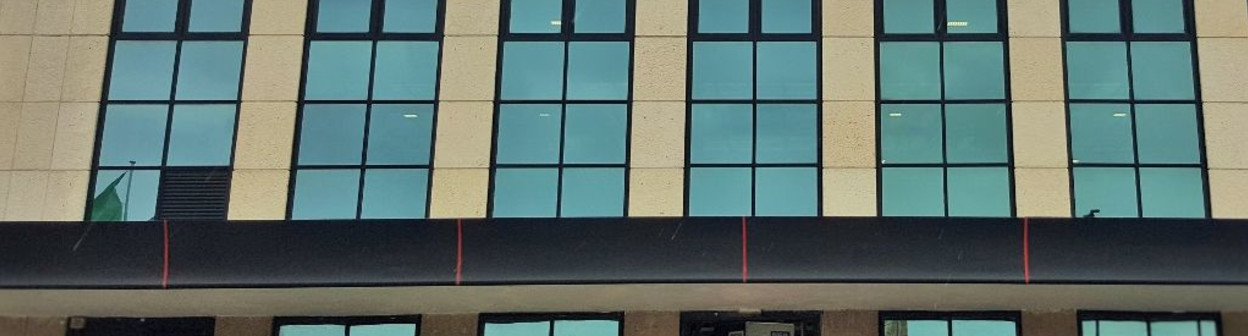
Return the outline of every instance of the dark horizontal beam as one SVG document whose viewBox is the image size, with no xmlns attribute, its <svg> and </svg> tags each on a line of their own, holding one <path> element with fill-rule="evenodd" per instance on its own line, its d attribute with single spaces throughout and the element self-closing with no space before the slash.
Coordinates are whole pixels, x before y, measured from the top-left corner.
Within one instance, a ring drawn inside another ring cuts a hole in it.
<svg viewBox="0 0 1248 336">
<path fill-rule="evenodd" d="M 29 288 L 194 288 L 635 283 L 738 283 L 742 282 L 947 283 L 1194 284 L 1248 284 L 1248 221 L 1127 219 L 811 218 L 735 218 L 499 219 L 379 221 L 180 221 L 136 223 L 0 223 L 0 288 L 18 289 Z"/>
</svg>

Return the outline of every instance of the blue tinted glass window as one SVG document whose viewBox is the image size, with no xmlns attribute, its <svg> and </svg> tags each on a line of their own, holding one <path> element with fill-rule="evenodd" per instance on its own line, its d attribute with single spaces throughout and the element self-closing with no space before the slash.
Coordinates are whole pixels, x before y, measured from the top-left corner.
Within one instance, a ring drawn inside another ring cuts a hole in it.
<svg viewBox="0 0 1248 336">
<path fill-rule="evenodd" d="M 1136 117 L 1136 130 L 1140 162 L 1161 164 L 1176 163 L 1199 164 L 1201 160 L 1197 119 L 1195 105 L 1150 104 L 1135 105 Z"/>
<path fill-rule="evenodd" d="M 946 0 L 946 25 L 949 34 L 980 33 L 998 33 L 997 0 Z"/>
<path fill-rule="evenodd" d="M 227 105 L 175 105 L 173 113 L 173 119 L 169 137 L 167 165 L 174 166 L 230 166 L 233 143 L 236 109 L 234 104 Z"/>
<path fill-rule="evenodd" d="M 935 25 L 934 0 L 884 0 L 884 32 L 888 34 L 926 34 L 935 33 Z"/>
<path fill-rule="evenodd" d="M 568 45 L 569 60 L 567 79 L 567 98 L 571 100 L 589 99 L 606 100 L 604 99 L 623 100 L 628 98 L 629 88 L 629 67 L 630 47 L 628 42 L 573 42 Z"/>
<path fill-rule="evenodd" d="M 554 323 L 554 336 L 619 336 L 619 322 L 611 320 L 585 320 L 581 321 L 567 320 L 556 320 Z"/>
<path fill-rule="evenodd" d="M 1005 76 L 1002 43 L 998 42 L 952 42 L 944 44 L 944 71 L 945 99 L 1005 99 Z"/>
<path fill-rule="evenodd" d="M 817 56 L 815 42 L 758 42 L 757 95 L 759 99 L 816 99 L 816 68 Z M 744 70 L 739 68 L 732 70 L 739 72 Z"/>
<path fill-rule="evenodd" d="M 561 217 L 622 217 L 624 213 L 624 190 L 625 180 L 624 168 L 570 168 L 563 171 L 561 213 Z"/>
<path fill-rule="evenodd" d="M 756 160 L 760 163 L 817 163 L 817 147 L 818 137 L 817 106 L 808 104 L 759 104 L 757 108 L 757 149 Z"/>
<path fill-rule="evenodd" d="M 690 168 L 689 197 L 689 207 L 688 212 L 690 216 L 747 216 L 751 214 L 751 168 Z"/>
<path fill-rule="evenodd" d="M 168 100 L 171 95 L 171 86 L 173 79 L 174 60 L 176 52 L 177 42 L 171 41 L 117 41 L 114 49 L 108 99 L 113 100 Z"/>
<path fill-rule="evenodd" d="M 1068 24 L 1070 32 L 1075 33 L 1117 33 L 1121 31 L 1119 8 L 1120 6 L 1118 1 L 1095 0 L 1066 0 L 1068 8 Z"/>
<path fill-rule="evenodd" d="M 909 336 L 949 336 L 949 323 L 946 321 L 909 320 L 911 321 L 887 321 L 890 322 L 896 322 L 898 327 L 899 331 L 904 330 L 904 335 Z"/>
<path fill-rule="evenodd" d="M 373 98 L 379 100 L 430 100 L 434 99 L 438 62 L 438 43 L 430 41 L 426 42 L 410 42 L 384 41 L 377 43 L 373 89 Z"/>
<path fill-rule="evenodd" d="M 751 163 L 753 151 L 753 115 L 752 106 L 747 104 L 695 104 L 692 111 L 692 125 L 690 138 L 691 162 L 696 163 Z"/>
<path fill-rule="evenodd" d="M 886 163 L 943 163 L 942 138 L 942 127 L 941 110 L 939 105 L 925 104 L 890 104 L 881 106 L 880 121 L 880 130 L 881 162 Z"/>
<path fill-rule="evenodd" d="M 697 33 L 746 33 L 749 29 L 749 0 L 698 0 Z"/>
<path fill-rule="evenodd" d="M 880 85 L 880 95 L 882 99 L 941 99 L 940 52 L 940 44 L 935 42 L 889 42 L 879 44 L 880 65 L 879 69 Z"/>
<path fill-rule="evenodd" d="M 1129 99 L 1126 47 L 1125 43 L 1119 42 L 1068 42 L 1066 48 L 1067 84 L 1070 99 Z"/>
<path fill-rule="evenodd" d="M 371 16 L 371 0 L 318 0 L 319 6 L 317 10 L 317 32 L 325 33 L 368 32 Z"/>
<path fill-rule="evenodd" d="M 504 44 L 501 97 L 505 99 L 562 99 L 563 95 L 564 65 L 564 42 L 508 42 Z"/>
<path fill-rule="evenodd" d="M 355 169 L 338 169 L 334 170 L 298 170 L 293 198 L 292 219 L 352 219 L 356 218 L 358 198 L 360 171 Z"/>
<path fill-rule="evenodd" d="M 562 0 L 511 0 L 510 16 L 510 33 L 559 33 L 562 29 Z"/>
<path fill-rule="evenodd" d="M 626 28 L 626 0 L 576 0 L 575 5 L 576 10 L 575 15 L 575 33 L 623 33 Z"/>
<path fill-rule="evenodd" d="M 1134 142 L 1132 133 L 1133 121 L 1129 105 L 1123 104 L 1070 104 L 1070 132 L 1073 163 L 1134 163 Z"/>
<path fill-rule="evenodd" d="M 985 320 L 952 320 L 952 327 L 954 336 L 1013 336 L 1018 334 L 1017 327 L 1017 322 L 1009 321 Z"/>
<path fill-rule="evenodd" d="M 436 30 L 438 6 L 438 0 L 385 0 L 385 16 L 383 26 L 383 32 L 404 33 L 431 33 Z"/>
<path fill-rule="evenodd" d="M 1133 23 L 1134 33 L 1185 33 L 1185 26 L 1183 0 L 1131 0 Z"/>
<path fill-rule="evenodd" d="M 557 168 L 504 168 L 496 170 L 494 178 L 493 216 L 498 217 L 555 217 L 556 210 L 559 172 Z"/>
<path fill-rule="evenodd" d="M 1006 109 L 1004 105 L 998 104 L 950 104 L 945 106 L 946 120 L 946 139 L 947 161 L 951 163 L 1004 163 L 1008 162 L 1007 134 Z"/>
<path fill-rule="evenodd" d="M 192 0 L 191 15 L 189 25 L 189 30 L 193 32 L 239 32 L 242 28 L 242 18 L 245 0 Z"/>
<path fill-rule="evenodd" d="M 1195 218 L 1206 218 L 1203 176 L 1201 167 L 1194 168 L 1140 168 L 1140 190 L 1143 209 L 1143 216 L 1150 217 Z"/>
<path fill-rule="evenodd" d="M 339 325 L 284 325 L 280 327 L 278 336 L 345 336 L 347 327 Z"/>
<path fill-rule="evenodd" d="M 612 163 L 623 164 L 626 158 L 628 114 L 626 105 L 608 104 L 578 104 L 566 106 L 563 158 L 565 163 L 595 163 L 599 164 Z"/>
<path fill-rule="evenodd" d="M 1135 168 L 1098 168 L 1078 167 L 1073 169 L 1073 176 L 1075 184 L 1074 197 L 1076 216 L 1084 216 L 1090 214 L 1094 210 L 1098 210 L 1097 217 L 1138 217 Z"/>
<path fill-rule="evenodd" d="M 1135 99 L 1140 100 L 1157 99 L 1194 99 L 1193 69 L 1189 42 L 1132 42 L 1131 47 L 1132 64 L 1132 81 Z"/>
<path fill-rule="evenodd" d="M 755 216 L 818 216 L 818 168 L 786 168 L 758 168 L 755 174 Z"/>
<path fill-rule="evenodd" d="M 315 41 L 310 44 L 307 68 L 305 98 L 309 100 L 348 99 L 362 100 L 367 98 L 372 48 L 372 42 L 356 41 Z"/>
<path fill-rule="evenodd" d="M 1143 336 L 1148 335 L 1148 323 L 1141 321 L 1098 321 L 1100 334 L 1102 335 L 1111 336 Z"/>
<path fill-rule="evenodd" d="M 948 205 L 949 216 L 960 217 L 1009 217 L 1011 213 L 1009 169 L 1005 167 L 988 167 L 984 168 L 949 168 L 947 173 Z"/>
<path fill-rule="evenodd" d="M 127 32 L 171 32 L 175 30 L 175 24 L 177 16 L 179 1 L 175 0 L 129 0 L 125 2 L 125 14 L 123 20 L 122 31 Z"/>
<path fill-rule="evenodd" d="M 96 176 L 91 213 L 89 216 L 92 221 L 146 221 L 154 218 L 160 177 L 160 170 L 99 170 Z"/>
<path fill-rule="evenodd" d="M 425 217 L 428 177 L 428 169 L 370 169 L 365 171 L 364 192 L 361 207 L 361 218 L 421 218 Z"/>
<path fill-rule="evenodd" d="M 182 100 L 233 100 L 238 98 L 242 63 L 243 41 L 215 41 L 213 42 L 183 42 L 178 73 L 176 98 Z"/>
<path fill-rule="evenodd" d="M 1197 321 L 1155 321 L 1149 323 L 1149 330 L 1152 336 L 1198 336 L 1201 331 Z"/>
<path fill-rule="evenodd" d="M 299 155 L 298 164 L 305 165 L 358 165 L 362 158 L 362 149 L 364 128 L 365 106 L 356 104 L 310 104 L 304 106 L 299 144 Z"/>
<path fill-rule="evenodd" d="M 163 164 L 162 155 L 169 107 L 165 105 L 109 105 L 105 111 L 105 119 L 98 164 L 102 166 L 116 166 L 123 167 L 130 166 L 132 161 L 136 166 L 159 166 Z"/>
<path fill-rule="evenodd" d="M 812 16 L 812 7 L 811 0 L 766 0 L 762 2 L 762 33 L 779 33 L 802 34 L 811 32 Z"/>
<path fill-rule="evenodd" d="M 348 333 L 352 336 L 406 336 L 417 335 L 417 327 L 413 324 L 377 324 L 373 325 L 352 325 Z"/>
<path fill-rule="evenodd" d="M 559 163 L 560 129 L 562 121 L 562 113 L 560 105 L 536 104 L 509 104 L 500 106 L 498 126 L 498 145 L 496 159 L 498 163 Z"/>
<path fill-rule="evenodd" d="M 942 168 L 883 168 L 882 176 L 883 194 L 883 204 L 882 215 L 887 216 L 945 216 L 944 191 L 944 172 Z"/>
<path fill-rule="evenodd" d="M 484 336 L 545 336 L 550 335 L 551 329 L 551 323 L 544 321 L 540 322 L 497 323 L 484 323 Z"/>
<path fill-rule="evenodd" d="M 753 97 L 753 47 L 751 42 L 696 42 L 693 46 L 693 99 L 749 99 Z"/>
<path fill-rule="evenodd" d="M 430 163 L 430 153 L 432 137 L 432 125 L 435 118 L 432 105 L 380 105 L 372 105 L 369 120 L 367 163 L 371 165 L 385 164 L 406 165 L 423 165 Z"/>
</svg>

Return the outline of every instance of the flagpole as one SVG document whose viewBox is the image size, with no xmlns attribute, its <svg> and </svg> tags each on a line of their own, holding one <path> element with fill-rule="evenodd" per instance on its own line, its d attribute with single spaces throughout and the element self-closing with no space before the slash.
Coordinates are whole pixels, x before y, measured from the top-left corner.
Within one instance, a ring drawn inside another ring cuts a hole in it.
<svg viewBox="0 0 1248 336">
<path fill-rule="evenodd" d="M 126 191 L 125 195 L 125 199 L 122 204 L 123 208 L 122 209 L 123 221 L 128 221 L 128 212 L 129 202 L 130 198 L 133 179 L 133 175 L 134 167 L 137 161 L 129 161 L 130 165 L 130 170 L 126 173 L 128 174 Z"/>
</svg>

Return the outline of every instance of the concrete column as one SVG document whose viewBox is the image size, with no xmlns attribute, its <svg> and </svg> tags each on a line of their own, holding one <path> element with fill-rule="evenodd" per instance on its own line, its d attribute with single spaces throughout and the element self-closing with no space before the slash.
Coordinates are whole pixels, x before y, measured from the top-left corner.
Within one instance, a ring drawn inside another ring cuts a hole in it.
<svg viewBox="0 0 1248 336">
<path fill-rule="evenodd" d="M 874 3 L 870 1 L 844 0 L 822 0 L 822 97 L 822 134 L 823 216 L 873 216 L 877 215 L 875 104 L 875 76 Z"/>
<path fill-rule="evenodd" d="M 478 336 L 478 314 L 455 314 L 453 315 L 422 315 L 420 336 Z"/>
<path fill-rule="evenodd" d="M 879 336 L 879 319 L 878 312 L 874 311 L 828 311 L 822 313 L 820 331 L 823 336 Z"/>
<path fill-rule="evenodd" d="M 624 319 L 624 334 L 621 336 L 680 336 L 680 312 L 666 312 L 638 311 L 636 312 L 626 312 Z"/>
<path fill-rule="evenodd" d="M 1060 0 L 1007 0 L 1011 88 L 1013 145 L 1015 160 L 1015 190 L 1017 215 L 1023 217 L 1071 217 L 1071 200 L 1069 184 L 1070 176 L 1067 149 L 1067 138 L 1061 31 Z"/>
<path fill-rule="evenodd" d="M 1027 311 L 1022 314 L 1022 335 L 1029 336 L 1078 336 L 1078 322 L 1076 313 L 1073 311 L 1054 311 L 1050 312 L 1032 311 Z"/>
<path fill-rule="evenodd" d="M 633 107 L 630 152 L 630 169 L 628 217 L 682 216 L 684 211 L 684 174 L 686 127 L 687 49 L 688 2 L 684 1 L 654 0 L 638 0 L 636 4 L 636 36 L 634 50 Z"/>
<path fill-rule="evenodd" d="M 273 325 L 273 321 L 271 317 L 242 317 L 220 316 L 215 318 L 214 336 L 271 336 Z"/>
</svg>

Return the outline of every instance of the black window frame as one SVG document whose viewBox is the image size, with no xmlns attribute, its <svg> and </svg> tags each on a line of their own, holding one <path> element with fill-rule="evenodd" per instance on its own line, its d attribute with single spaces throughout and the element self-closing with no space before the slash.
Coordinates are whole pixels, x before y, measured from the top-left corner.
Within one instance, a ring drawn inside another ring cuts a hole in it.
<svg viewBox="0 0 1248 336">
<path fill-rule="evenodd" d="M 210 336 L 214 334 L 216 323 L 216 317 L 170 317 L 148 318 L 104 317 L 70 317 L 66 326 L 65 335 L 70 336 L 92 336 L 102 332 L 106 336 L 116 335 L 117 329 L 125 329 L 130 332 L 140 332 L 136 336 L 156 336 L 163 335 L 171 330 L 180 331 L 196 330 L 204 332 L 200 336 Z M 91 329 L 93 325 L 104 324 L 108 330 L 100 331 Z"/>
<path fill-rule="evenodd" d="M 1078 310 L 1076 316 L 1077 335 L 1084 336 L 1083 323 L 1087 321 L 1131 321 L 1144 322 L 1149 327 L 1147 336 L 1151 336 L 1152 332 L 1151 327 L 1151 322 L 1178 321 L 1195 321 L 1199 331 L 1201 330 L 1200 321 L 1212 321 L 1216 329 L 1214 336 L 1223 336 L 1223 327 L 1221 314 L 1214 312 L 1140 312 L 1083 310 Z M 1198 336 L 1203 336 L 1203 333 L 1198 332 Z"/>
<path fill-rule="evenodd" d="M 443 58 L 445 45 L 446 5 L 449 0 L 435 0 L 436 11 L 433 33 L 388 33 L 383 30 L 386 0 L 372 0 L 368 32 L 317 32 L 320 0 L 309 0 L 306 18 L 292 156 L 289 176 L 285 218 L 293 220 L 298 172 L 302 170 L 359 170 L 355 217 L 347 220 L 390 220 L 386 219 L 362 219 L 367 173 L 369 169 L 423 169 L 427 171 L 426 178 L 424 217 L 394 220 L 428 219 L 431 211 L 434 168 L 433 164 L 436 152 L 439 107 Z M 364 106 L 364 127 L 361 148 L 361 159 L 359 165 L 299 165 L 304 109 L 308 104 L 347 104 Z M 429 161 L 424 164 L 385 164 L 369 165 L 367 160 L 370 125 L 374 105 L 431 105 L 434 116 L 430 126 Z M 370 67 L 368 77 L 367 98 L 362 100 L 354 99 L 326 99 L 310 100 L 306 98 L 310 52 L 313 43 L 324 41 L 354 41 L 371 43 Z M 383 41 L 434 42 L 438 44 L 438 54 L 435 66 L 434 91 L 431 100 L 390 100 L 373 98 L 378 44 Z M 305 220 L 336 220 L 319 218 Z"/>
<path fill-rule="evenodd" d="M 1143 194 L 1141 179 L 1141 168 L 1199 168 L 1201 172 L 1205 216 L 1196 218 L 1211 218 L 1212 212 L 1208 159 L 1206 146 L 1200 64 L 1196 31 L 1197 27 L 1193 0 L 1183 0 L 1184 33 L 1134 33 L 1132 0 L 1119 0 L 1119 33 L 1074 33 L 1070 31 L 1070 0 L 1060 0 L 1060 4 L 1063 68 L 1062 66 L 1066 133 L 1070 204 L 1070 211 L 1073 216 L 1082 217 L 1092 215 L 1079 213 L 1075 177 L 1075 169 L 1080 168 L 1129 168 L 1134 169 L 1136 209 L 1136 216 L 1123 218 L 1151 218 L 1144 215 Z M 1131 108 L 1133 163 L 1075 163 L 1071 111 L 1071 104 L 1125 104 Z M 1136 105 L 1151 105 L 1177 104 L 1192 105 L 1195 111 L 1197 140 L 1200 164 L 1140 164 L 1139 138 Z M 1136 99 L 1133 79 L 1132 42 L 1183 42 L 1189 44 L 1193 90 L 1192 100 L 1154 99 Z M 1126 54 L 1128 99 L 1074 99 L 1070 98 L 1068 45 L 1072 42 L 1120 42 L 1125 44 Z"/>
<path fill-rule="evenodd" d="M 823 156 L 823 122 L 824 118 L 823 65 L 822 0 L 811 0 L 811 33 L 763 33 L 762 28 L 762 0 L 743 0 L 749 2 L 747 33 L 702 33 L 698 31 L 700 2 L 713 0 L 688 0 L 688 10 L 686 48 L 685 123 L 683 207 L 683 217 L 690 217 L 690 207 L 692 203 L 692 173 L 695 168 L 750 168 L 750 205 L 748 217 L 757 217 L 757 172 L 759 168 L 807 168 L 815 170 L 815 214 L 806 217 L 819 217 L 824 215 Z M 693 107 L 700 104 L 750 105 L 752 118 L 751 163 L 692 163 L 693 137 Z M 810 163 L 758 163 L 758 109 L 759 105 L 813 105 L 815 109 L 815 159 Z M 751 44 L 752 76 L 751 97 L 747 99 L 694 99 L 694 45 L 700 42 L 747 42 Z M 814 97 L 807 99 L 758 99 L 758 45 L 765 42 L 810 42 L 815 44 L 815 80 Z"/>
<path fill-rule="evenodd" d="M 911 321 L 947 321 L 947 336 L 956 336 L 953 331 L 953 321 L 1003 321 L 1015 323 L 1015 336 L 1023 336 L 1021 312 L 1015 311 L 881 311 L 878 315 L 878 335 L 885 336 L 885 322 L 890 320 Z"/>
<path fill-rule="evenodd" d="M 155 218 L 161 218 L 162 203 L 160 194 L 167 171 L 207 172 L 212 175 L 222 172 L 232 179 L 237 153 L 239 123 L 247 62 L 253 0 L 243 0 L 239 32 L 193 32 L 189 30 L 192 4 L 193 0 L 178 0 L 173 32 L 125 32 L 123 28 L 127 0 L 114 0 L 102 81 L 101 97 L 98 108 L 87 194 L 83 220 L 91 222 L 98 176 L 101 171 L 157 171 L 160 175 L 156 192 L 156 202 L 153 210 Z M 229 162 L 224 166 L 171 166 L 167 163 L 173 124 L 174 108 L 181 105 L 231 105 L 235 106 Z M 113 104 L 124 105 L 167 105 L 161 164 L 156 166 L 109 167 L 100 164 L 108 107 Z M 119 41 L 167 41 L 176 43 L 169 96 L 166 100 L 116 100 L 110 99 L 112 77 L 116 46 Z M 182 47 L 186 41 L 197 42 L 242 42 L 242 48 L 240 56 L 238 83 L 235 98 L 228 100 L 180 100 L 176 98 L 179 72 L 182 56 Z M 231 196 L 232 182 L 225 189 L 223 212 L 219 216 L 224 220 L 228 215 Z"/>
<path fill-rule="evenodd" d="M 422 315 L 393 315 L 391 316 L 361 316 L 327 317 L 304 316 L 296 317 L 275 317 L 271 326 L 271 335 L 280 335 L 281 327 L 291 325 L 341 325 L 345 327 L 344 336 L 350 336 L 350 330 L 352 326 L 365 325 L 392 324 L 411 324 L 415 325 L 415 335 L 410 336 L 420 336 L 422 329 Z"/>
<path fill-rule="evenodd" d="M 636 35 L 636 0 L 625 0 L 624 33 L 575 33 L 575 7 L 577 0 L 558 0 L 562 3 L 560 33 L 514 33 L 510 31 L 512 0 L 501 0 L 499 31 L 497 46 L 492 119 L 490 163 L 486 218 L 498 218 L 495 213 L 497 173 L 501 169 L 556 169 L 556 178 L 554 212 L 553 216 L 537 216 L 528 218 L 563 218 L 563 188 L 565 169 L 590 168 L 623 169 L 622 217 L 629 217 L 629 181 L 631 174 L 632 123 L 633 114 Z M 561 107 L 559 135 L 558 163 L 498 163 L 502 105 L 557 105 Z M 567 127 L 567 109 L 568 105 L 624 105 L 626 113 L 624 160 L 620 163 L 565 163 L 564 153 Z M 629 56 L 627 92 L 625 100 L 611 99 L 568 99 L 568 88 L 570 44 L 574 42 L 626 42 L 629 46 Z M 563 62 L 562 91 L 560 99 L 506 99 L 502 96 L 505 46 L 509 42 L 558 42 L 563 44 Z M 619 218 L 615 217 L 597 217 L 602 218 Z"/>
<path fill-rule="evenodd" d="M 548 336 L 555 336 L 554 322 L 559 321 L 575 321 L 608 320 L 617 322 L 618 328 L 618 332 L 617 336 L 625 336 L 625 314 L 622 312 L 608 312 L 606 313 L 483 313 L 478 315 L 476 336 L 486 336 L 485 331 L 486 324 L 494 323 L 498 324 L 509 323 L 520 323 L 545 322 L 549 324 Z"/>
<path fill-rule="evenodd" d="M 884 169 L 889 168 L 941 168 L 943 176 L 943 191 L 944 215 L 931 217 L 949 217 L 949 168 L 1006 168 L 1009 193 L 1009 218 L 1017 217 L 1017 207 L 1013 123 L 1013 106 L 1010 55 L 1008 0 L 997 0 L 997 33 L 948 33 L 946 0 L 933 0 L 933 13 L 936 26 L 931 34 L 891 34 L 885 32 L 884 2 L 889 0 L 875 0 L 875 37 L 874 41 L 875 63 L 875 112 L 874 116 L 875 134 L 877 216 L 884 217 Z M 908 105 L 938 105 L 941 110 L 941 135 L 942 163 L 885 163 L 883 159 L 883 134 L 880 116 L 884 105 Z M 948 163 L 948 139 L 947 106 L 960 104 L 1002 104 L 1005 111 L 1006 163 Z M 891 42 L 933 42 L 939 45 L 941 99 L 884 99 L 882 95 L 880 45 Z M 1002 48 L 1003 94 L 1002 99 L 947 99 L 946 94 L 944 51 L 946 42 L 999 42 Z"/>
</svg>

